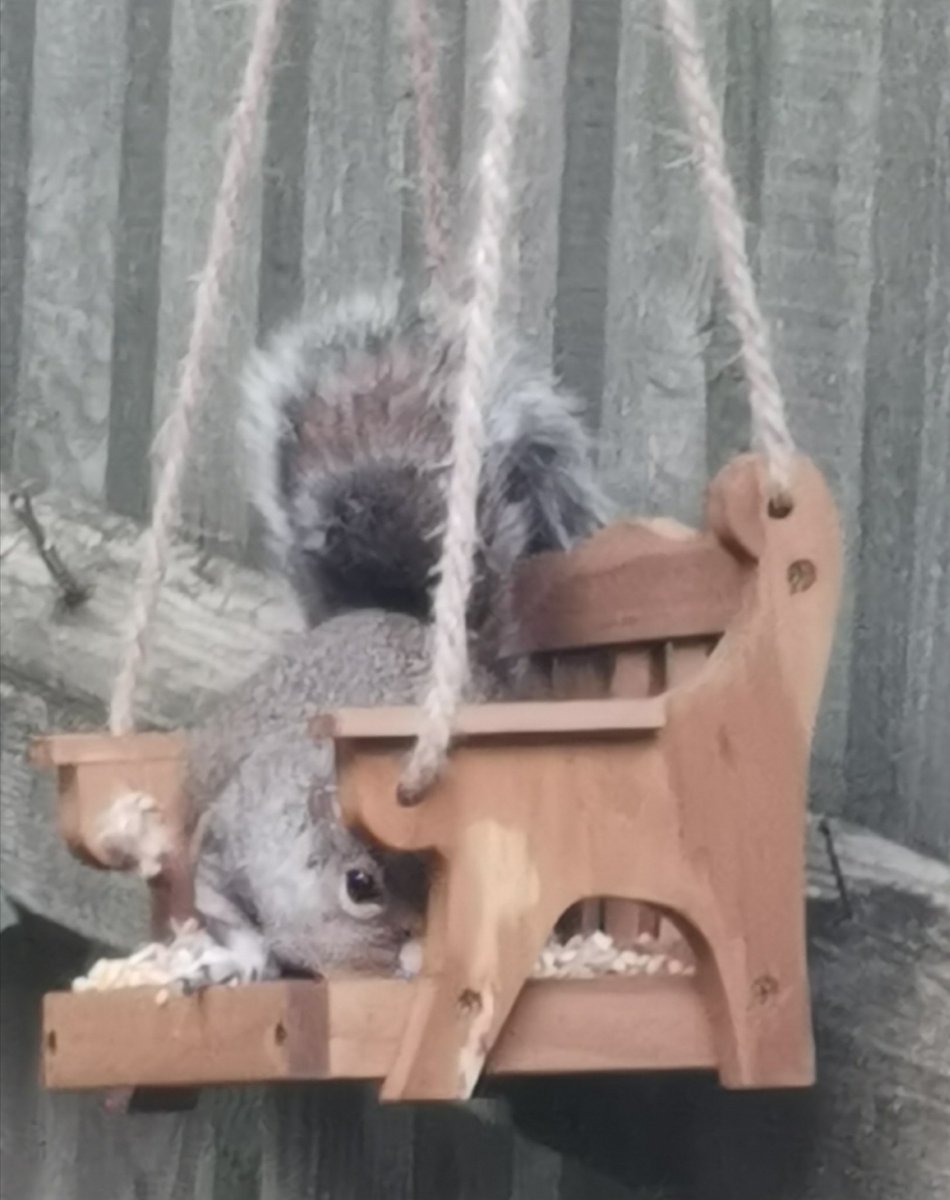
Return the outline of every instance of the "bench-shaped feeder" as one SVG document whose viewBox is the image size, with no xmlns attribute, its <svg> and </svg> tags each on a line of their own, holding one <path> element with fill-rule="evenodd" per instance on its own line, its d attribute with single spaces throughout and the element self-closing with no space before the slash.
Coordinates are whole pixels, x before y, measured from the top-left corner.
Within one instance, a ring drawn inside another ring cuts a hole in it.
<svg viewBox="0 0 950 1200">
<path fill-rule="evenodd" d="M 808 1086 L 814 1075 L 804 924 L 805 811 L 811 739 L 831 646 L 840 585 L 840 546 L 836 512 L 826 485 L 811 462 L 795 460 L 790 509 L 770 509 L 764 466 L 748 455 L 728 465 L 710 487 L 703 533 L 663 523 L 621 522 L 566 554 L 539 556 L 524 565 L 515 587 L 523 650 L 539 656 L 548 670 L 552 699 L 463 708 L 448 766 L 419 806 L 401 807 L 395 795 L 406 752 L 422 718 L 416 709 L 343 710 L 318 717 L 313 736 L 334 738 L 343 818 L 363 835 L 393 850 L 431 851 L 438 864 L 429 903 L 422 972 L 414 981 L 359 977 L 269 982 L 156 1000 L 155 988 L 52 994 L 44 1002 L 44 1069 L 47 1086 L 60 1089 L 194 1085 L 344 1078 L 380 1079 L 384 1099 L 467 1098 L 480 1075 L 701 1068 L 715 1070 L 726 1087 Z M 36 745 L 36 759 L 58 769 L 63 831 L 72 850 L 97 867 L 127 866 L 102 836 L 102 815 L 119 797 L 140 793 L 153 798 L 168 833 L 160 868 L 152 880 L 157 924 L 190 909 L 190 878 L 179 800 L 185 740 L 181 734 L 108 735 L 53 735 Z M 583 902 L 620 946 L 661 925 L 683 940 L 689 973 L 532 980 L 532 971 L 557 921 Z"/>
</svg>

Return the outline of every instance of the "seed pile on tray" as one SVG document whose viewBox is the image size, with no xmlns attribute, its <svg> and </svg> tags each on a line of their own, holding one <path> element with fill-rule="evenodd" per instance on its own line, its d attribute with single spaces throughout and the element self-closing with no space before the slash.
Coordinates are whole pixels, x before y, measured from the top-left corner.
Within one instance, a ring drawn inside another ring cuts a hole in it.
<svg viewBox="0 0 950 1200">
<path fill-rule="evenodd" d="M 663 948 L 648 934 L 638 935 L 634 948 L 622 948 L 616 945 L 612 937 L 603 931 L 596 931 L 588 935 L 576 935 L 563 943 L 552 940 L 544 949 L 532 973 L 533 979 L 587 979 L 608 975 L 691 975 L 695 973 L 694 965 L 683 960 L 669 949 Z"/>
<path fill-rule="evenodd" d="M 664 948 L 649 934 L 639 934 L 632 948 L 622 948 L 604 931 L 596 931 L 588 935 L 576 935 L 564 942 L 553 939 L 545 946 L 531 975 L 532 979 L 588 979 L 607 976 L 689 976 L 695 974 L 695 966 L 677 955 L 672 948 Z M 209 937 L 195 921 L 189 921 L 178 928 L 171 943 L 150 943 L 128 957 L 98 960 L 87 975 L 74 980 L 73 991 L 102 991 L 138 987 L 160 988 L 157 999 L 162 1004 L 171 993 L 183 990 L 181 981 L 189 975 L 200 958 L 208 956 Z M 412 975 L 421 968 L 421 953 L 415 959 Z"/>
<path fill-rule="evenodd" d="M 195 920 L 189 920 L 176 928 L 173 939 L 168 943 L 150 942 L 126 958 L 106 958 L 98 960 L 86 975 L 73 980 L 72 991 L 104 991 L 140 987 L 153 987 L 161 989 L 156 998 L 162 1004 L 173 991 L 182 991 L 181 980 L 188 975 L 202 956 L 207 953 L 210 940 L 208 935 Z"/>
</svg>

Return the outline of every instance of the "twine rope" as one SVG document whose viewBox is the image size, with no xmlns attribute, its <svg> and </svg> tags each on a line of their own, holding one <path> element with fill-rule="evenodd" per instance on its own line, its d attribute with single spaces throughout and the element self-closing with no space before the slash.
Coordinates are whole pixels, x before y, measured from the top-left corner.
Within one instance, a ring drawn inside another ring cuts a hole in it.
<svg viewBox="0 0 950 1200">
<path fill-rule="evenodd" d="M 117 735 L 132 730 L 136 688 L 146 659 L 148 636 L 167 566 L 180 505 L 180 495 L 196 411 L 208 387 L 210 358 L 221 321 L 227 272 L 233 257 L 238 223 L 255 157 L 254 151 L 272 76 L 285 0 L 260 0 L 251 46 L 237 103 L 231 118 L 229 138 L 220 187 L 213 214 L 207 258 L 197 285 L 194 316 L 188 347 L 181 368 L 177 393 L 169 418 L 158 439 L 160 466 L 150 525 L 144 536 L 143 552 L 124 639 L 121 662 L 112 693 L 109 718 L 110 731 Z"/>
<path fill-rule="evenodd" d="M 442 768 L 450 743 L 454 721 L 469 674 L 466 614 L 473 579 L 477 529 L 476 509 L 484 435 L 482 404 L 491 380 L 496 351 L 496 317 L 501 299 L 503 247 L 513 209 L 512 160 L 518 113 L 523 105 L 533 0 L 500 0 L 495 38 L 489 58 L 490 71 L 485 88 L 486 127 L 479 157 L 476 219 L 467 272 L 470 294 L 461 314 L 460 355 L 448 475 L 446 523 L 433 605 L 432 656 L 427 694 L 423 702 L 423 724 L 400 781 L 400 798 L 404 803 L 416 800 Z"/>
<path fill-rule="evenodd" d="M 787 422 L 784 399 L 770 359 L 768 330 L 757 297 L 745 244 L 744 225 L 736 192 L 728 167 L 720 116 L 713 98 L 694 7 L 692 0 L 663 0 L 664 22 L 673 51 L 678 91 L 690 134 L 702 191 L 707 203 L 718 252 L 724 285 L 730 302 L 730 316 L 738 332 L 751 412 L 752 444 L 766 459 L 774 503 L 788 505 L 794 443 Z"/>
</svg>

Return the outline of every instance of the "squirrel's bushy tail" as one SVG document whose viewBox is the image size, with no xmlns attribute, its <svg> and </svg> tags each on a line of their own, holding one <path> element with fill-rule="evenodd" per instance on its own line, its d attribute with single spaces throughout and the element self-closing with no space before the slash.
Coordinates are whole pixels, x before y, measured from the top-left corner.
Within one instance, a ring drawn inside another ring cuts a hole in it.
<svg viewBox="0 0 950 1200">
<path fill-rule="evenodd" d="M 426 616 L 444 516 L 443 481 L 450 447 L 451 343 L 439 325 L 418 314 L 402 315 L 394 294 L 360 298 L 285 329 L 255 354 L 245 379 L 245 438 L 250 454 L 252 497 L 263 519 L 272 549 L 290 578 L 312 625 L 335 612 L 371 607 Z M 486 407 L 486 443 L 479 502 L 479 558 L 472 610 L 472 627 L 480 626 L 499 604 L 515 562 L 529 554 L 566 547 L 595 530 L 604 520 L 607 507 L 594 480 L 589 444 L 573 398 L 512 341 L 500 357 Z"/>
</svg>

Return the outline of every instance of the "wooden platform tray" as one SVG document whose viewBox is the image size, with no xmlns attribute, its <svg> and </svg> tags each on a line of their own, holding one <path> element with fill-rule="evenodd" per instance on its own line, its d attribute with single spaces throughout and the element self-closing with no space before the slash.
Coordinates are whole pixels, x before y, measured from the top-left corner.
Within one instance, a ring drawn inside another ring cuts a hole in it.
<svg viewBox="0 0 950 1200">
<path fill-rule="evenodd" d="M 159 1006 L 154 988 L 46 995 L 44 1002 L 43 1069 L 45 1086 L 55 1090 L 81 1090 L 133 1086 L 173 1087 L 338 1079 L 382 1079 L 390 1072 L 419 983 L 354 977 L 326 982 L 290 981 L 208 989 L 203 995 L 170 998 Z M 488 1073 L 500 1075 L 667 1069 L 715 1068 L 716 1057 L 706 1012 L 694 977 L 638 977 L 528 982 L 488 1061 Z M 104 1027 L 111 1031 L 107 1042 L 101 1038 Z"/>
</svg>

